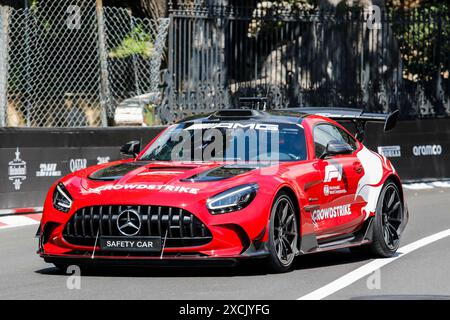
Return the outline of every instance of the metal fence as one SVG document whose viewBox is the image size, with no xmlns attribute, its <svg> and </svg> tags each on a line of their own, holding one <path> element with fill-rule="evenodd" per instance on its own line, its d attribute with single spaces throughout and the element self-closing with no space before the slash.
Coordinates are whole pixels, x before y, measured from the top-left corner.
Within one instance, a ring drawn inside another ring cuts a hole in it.
<svg viewBox="0 0 450 320">
<path fill-rule="evenodd" d="M 403 118 L 450 116 L 450 29 L 449 8 L 437 12 L 418 9 L 402 12 L 379 11 L 359 9 L 325 10 L 311 6 L 296 7 L 294 2 L 270 1 L 252 1 L 252 6 L 243 7 L 238 1 L 236 5 L 210 5 L 203 1 L 180 1 L 171 4 L 170 13 L 172 21 L 169 33 L 169 67 L 165 78 L 166 86 L 161 118 L 171 121 L 196 113 L 200 113 L 239 104 L 243 97 L 261 97 L 267 100 L 266 106 L 272 108 L 284 108 L 298 106 L 336 106 L 361 107 L 374 113 L 400 108 Z"/>
<path fill-rule="evenodd" d="M 2 6 L 0 12 L 0 126 L 65 127 L 94 126 L 106 126 L 113 117 L 115 108 L 122 100 L 157 89 L 159 82 L 159 71 L 168 28 L 160 28 L 161 22 L 133 17 L 128 10 L 120 8 L 104 8 L 97 6 L 95 0 L 74 0 L 44 1 L 35 0 L 27 9 L 12 9 Z"/>
<path fill-rule="evenodd" d="M 244 97 L 259 97 L 266 100 L 265 107 L 284 108 L 296 106 L 341 106 L 360 107 L 373 112 L 385 112 L 399 107 L 404 118 L 450 116 L 450 6 L 444 1 L 439 11 L 416 9 L 403 12 L 381 11 L 378 16 L 367 10 L 353 9 L 327 11 L 307 4 L 314 1 L 247 1 L 244 8 L 241 1 L 215 1 L 189 0 L 169 1 L 170 17 L 156 21 L 134 17 L 125 9 L 96 7 L 96 0 L 64 0 L 54 1 L 34 0 L 28 8 L 14 10 L 0 5 L 0 126 L 38 126 L 53 127 L 76 126 L 106 126 L 113 117 L 116 106 L 124 100 L 159 90 L 161 63 L 165 49 L 167 27 L 169 35 L 166 71 L 163 75 L 163 100 L 156 113 L 163 123 L 169 123 L 189 115 L 241 105 Z M 228 3 L 228 5 L 211 5 L 211 3 Z"/>
</svg>

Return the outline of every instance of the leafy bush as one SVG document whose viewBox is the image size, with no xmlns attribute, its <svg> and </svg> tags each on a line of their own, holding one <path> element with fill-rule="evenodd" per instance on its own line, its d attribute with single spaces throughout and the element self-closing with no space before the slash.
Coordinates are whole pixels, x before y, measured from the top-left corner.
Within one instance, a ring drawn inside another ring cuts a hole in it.
<svg viewBox="0 0 450 320">
<path fill-rule="evenodd" d="M 109 53 L 109 58 L 117 58 L 121 59 L 126 58 L 130 56 L 136 55 L 140 55 L 145 58 L 149 58 L 153 55 L 154 49 L 153 43 L 151 41 L 151 35 L 145 31 L 142 25 L 137 25 L 129 32 L 118 46 L 112 49 Z"/>
</svg>

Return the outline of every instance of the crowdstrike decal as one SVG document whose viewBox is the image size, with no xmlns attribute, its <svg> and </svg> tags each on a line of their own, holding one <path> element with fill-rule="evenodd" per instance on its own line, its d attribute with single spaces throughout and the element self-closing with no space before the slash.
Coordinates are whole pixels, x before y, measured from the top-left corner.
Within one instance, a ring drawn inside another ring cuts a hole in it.
<svg viewBox="0 0 450 320">
<path fill-rule="evenodd" d="M 44 163 L 40 164 L 40 170 L 36 172 L 36 177 L 57 177 L 61 176 L 61 171 L 58 171 L 57 168 L 57 164 L 55 163 Z"/>
<path fill-rule="evenodd" d="M 394 146 L 379 146 L 377 149 L 378 153 L 388 158 L 396 158 L 401 157 L 401 147 L 398 145 Z"/>
<path fill-rule="evenodd" d="M 312 214 L 312 219 L 314 223 L 315 223 L 326 220 L 333 219 L 340 217 L 351 215 L 351 207 L 350 203 L 345 205 L 338 206 L 327 208 L 314 210 Z"/>
<path fill-rule="evenodd" d="M 185 193 L 196 194 L 198 193 L 199 189 L 195 188 L 179 186 L 160 184 L 162 185 L 132 184 L 124 184 L 126 185 L 119 184 L 114 185 L 107 185 L 95 188 L 89 189 L 88 188 L 87 193 L 95 193 L 100 194 L 101 192 L 108 191 L 134 190 L 153 190 L 163 192 Z"/>
<path fill-rule="evenodd" d="M 416 156 L 438 156 L 442 154 L 443 150 L 442 146 L 440 145 L 423 145 L 419 146 L 414 146 L 413 149 L 413 155 Z"/>
<path fill-rule="evenodd" d="M 15 155 L 15 159 L 9 162 L 8 166 L 8 170 L 9 180 L 12 181 L 15 188 L 15 190 L 20 190 L 22 182 L 26 179 L 26 162 L 21 159 L 20 156 L 20 152 L 18 146 L 16 149 Z"/>
</svg>

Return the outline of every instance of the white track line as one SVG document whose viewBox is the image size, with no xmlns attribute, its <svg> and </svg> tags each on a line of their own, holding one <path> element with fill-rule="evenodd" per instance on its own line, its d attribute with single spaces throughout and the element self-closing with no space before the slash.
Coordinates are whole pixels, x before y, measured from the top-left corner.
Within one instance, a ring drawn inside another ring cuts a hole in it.
<svg viewBox="0 0 450 320">
<path fill-rule="evenodd" d="M 404 184 L 403 187 L 404 189 L 415 190 L 424 190 L 433 189 L 434 187 L 434 186 L 428 183 L 415 183 L 411 184 Z"/>
<path fill-rule="evenodd" d="M 425 246 L 442 239 L 450 236 L 450 229 L 448 229 L 443 231 L 418 240 L 399 249 L 397 253 L 394 257 L 381 259 L 377 259 L 349 273 L 326 285 L 316 290 L 297 299 L 298 300 L 318 300 L 323 299 L 340 290 L 352 284 L 358 280 L 374 272 L 384 266 L 396 260 L 405 255 Z"/>
<path fill-rule="evenodd" d="M 444 182 L 440 181 L 436 181 L 438 182 L 434 182 L 430 184 L 434 186 L 434 187 L 443 188 L 450 188 L 450 182 L 446 181 Z"/>
</svg>

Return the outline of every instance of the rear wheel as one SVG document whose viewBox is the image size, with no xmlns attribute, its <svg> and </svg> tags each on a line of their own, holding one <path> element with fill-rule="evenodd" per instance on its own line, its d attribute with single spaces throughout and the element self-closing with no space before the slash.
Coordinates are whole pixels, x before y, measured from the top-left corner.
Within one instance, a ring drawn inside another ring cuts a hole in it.
<svg viewBox="0 0 450 320">
<path fill-rule="evenodd" d="M 404 213 L 403 204 L 401 199 L 399 190 L 396 184 L 392 182 L 388 182 L 383 188 L 378 201 L 376 212 L 373 223 L 373 242 L 369 246 L 370 251 L 375 255 L 379 257 L 392 257 L 399 247 L 400 237 L 399 231 L 404 218 Z"/>
<path fill-rule="evenodd" d="M 288 194 L 284 192 L 280 192 L 276 198 L 272 207 L 269 226 L 269 248 L 268 267 L 274 272 L 280 273 L 289 271 L 291 268 L 295 257 L 298 251 L 297 247 L 298 239 L 298 227 L 296 210 L 291 199 Z"/>
</svg>

